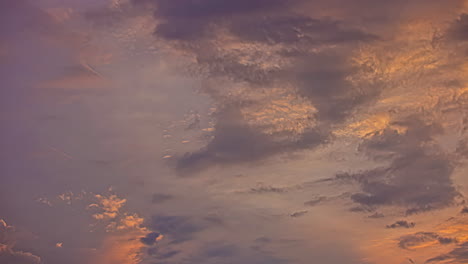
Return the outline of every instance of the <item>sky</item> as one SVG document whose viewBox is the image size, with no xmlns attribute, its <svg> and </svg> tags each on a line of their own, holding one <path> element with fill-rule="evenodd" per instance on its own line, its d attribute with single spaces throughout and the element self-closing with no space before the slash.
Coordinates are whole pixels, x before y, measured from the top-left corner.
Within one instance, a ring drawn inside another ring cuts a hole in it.
<svg viewBox="0 0 468 264">
<path fill-rule="evenodd" d="M 463 264 L 468 262 L 468 0 L 39 0 L 1 0 L 0 11 L 0 264 L 361 264 Z"/>
</svg>

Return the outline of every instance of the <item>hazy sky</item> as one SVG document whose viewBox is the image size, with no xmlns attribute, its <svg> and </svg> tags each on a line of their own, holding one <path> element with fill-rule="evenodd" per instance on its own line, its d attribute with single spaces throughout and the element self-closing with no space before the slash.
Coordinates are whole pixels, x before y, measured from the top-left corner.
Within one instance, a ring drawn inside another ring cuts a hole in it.
<svg viewBox="0 0 468 264">
<path fill-rule="evenodd" d="M 468 264 L 468 139 L 468 0 L 0 0 L 0 264 L 348 264 Z"/>
</svg>

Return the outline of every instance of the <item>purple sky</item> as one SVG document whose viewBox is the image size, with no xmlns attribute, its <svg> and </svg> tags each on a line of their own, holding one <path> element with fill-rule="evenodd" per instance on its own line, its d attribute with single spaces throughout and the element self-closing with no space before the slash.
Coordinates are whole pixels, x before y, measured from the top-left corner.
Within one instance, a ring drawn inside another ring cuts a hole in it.
<svg viewBox="0 0 468 264">
<path fill-rule="evenodd" d="M 468 263 L 468 162 L 468 1 L 464 0 L 136 0 L 2 0 L 0 4 L 0 264 L 154 264 L 284 264 L 377 264 Z"/>
</svg>

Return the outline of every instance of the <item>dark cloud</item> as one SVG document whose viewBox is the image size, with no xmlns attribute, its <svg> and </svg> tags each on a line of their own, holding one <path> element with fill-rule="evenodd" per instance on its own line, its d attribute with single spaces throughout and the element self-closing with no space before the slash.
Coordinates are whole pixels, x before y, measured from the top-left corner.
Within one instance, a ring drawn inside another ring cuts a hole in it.
<svg viewBox="0 0 468 264">
<path fill-rule="evenodd" d="M 153 194 L 152 197 L 151 202 L 154 204 L 159 204 L 165 202 L 174 198 L 174 196 L 168 194 L 160 193 L 155 193 L 157 194 Z"/>
<path fill-rule="evenodd" d="M 173 244 L 179 243 L 193 239 L 193 237 L 195 234 L 208 228 L 215 227 L 222 225 L 223 223 L 220 219 L 213 217 L 207 217 L 199 219 L 186 216 L 180 216 L 153 216 L 150 221 L 147 222 L 147 226 L 152 230 L 163 235 L 167 239 Z"/>
<path fill-rule="evenodd" d="M 165 21 L 157 26 L 155 34 L 166 39 L 185 40 L 193 40 L 202 38 L 209 34 L 210 27 L 222 22 L 227 19 L 231 19 L 235 17 L 243 16 L 260 12 L 263 13 L 280 8 L 284 8 L 294 1 L 270 0 L 242 0 L 238 1 L 216 0 L 204 0 L 200 1 L 180 0 L 176 1 L 166 0 L 133 0 L 137 4 L 149 3 L 156 5 L 155 17 Z"/>
<path fill-rule="evenodd" d="M 437 241 L 441 244 L 446 244 L 457 243 L 457 239 L 448 237 L 443 237 L 436 233 L 432 232 L 419 232 L 417 233 L 403 236 L 399 238 L 399 244 L 398 242 L 399 247 L 400 247 L 404 249 L 410 249 L 417 246 L 428 242 Z"/>
<path fill-rule="evenodd" d="M 399 238 L 399 242 L 398 244 L 400 248 L 406 249 L 419 245 L 425 242 L 432 241 L 436 240 L 438 238 L 438 234 L 430 232 L 420 232 L 415 234 L 407 235 L 403 236 Z"/>
<path fill-rule="evenodd" d="M 461 211 L 462 214 L 468 214 L 468 207 L 464 207 Z"/>
<path fill-rule="evenodd" d="M 261 237 L 260 237 L 254 240 L 256 241 L 253 242 L 258 243 L 264 244 L 272 242 L 272 239 L 267 237 L 263 237 L 265 236 Z"/>
<path fill-rule="evenodd" d="M 372 102 L 380 92 L 377 84 L 367 85 L 363 84 L 358 87 L 348 81 L 348 76 L 355 71 L 342 55 L 332 54 L 301 54 L 292 68 L 284 69 L 274 72 L 266 72 L 261 69 L 249 69 L 256 66 L 240 65 L 234 60 L 228 58 L 214 59 L 211 54 L 206 58 L 198 62 L 204 64 L 209 64 L 210 72 L 219 75 L 233 75 L 235 79 L 241 79 L 255 86 L 264 79 L 276 79 L 297 86 L 299 95 L 309 100 L 319 112 L 310 119 L 317 119 L 318 126 L 306 130 L 298 137 L 293 140 L 279 141 L 273 136 L 263 133 L 260 128 L 249 125 L 240 113 L 240 109 L 254 103 L 248 101 L 248 95 L 245 102 L 240 101 L 222 108 L 216 116 L 217 121 L 212 141 L 203 149 L 179 158 L 177 168 L 184 169 L 202 168 L 215 164 L 226 164 L 244 162 L 252 162 L 278 154 L 298 150 L 312 148 L 327 142 L 330 137 L 332 125 L 342 122 L 359 106 Z M 208 91 L 215 99 L 220 91 Z M 270 73 L 276 77 L 269 78 Z"/>
<path fill-rule="evenodd" d="M 259 187 L 250 188 L 249 193 L 257 194 L 272 193 L 285 193 L 289 191 L 289 188 L 285 187 L 264 186 L 263 186 L 259 186 Z"/>
<path fill-rule="evenodd" d="M 459 16 L 459 17 L 451 26 L 448 31 L 448 36 L 453 39 L 461 41 L 468 41 L 468 14 L 464 13 Z"/>
<path fill-rule="evenodd" d="M 354 212 L 360 213 L 364 212 L 368 213 L 373 211 L 374 209 L 372 207 L 366 206 L 355 206 L 357 207 L 353 207 L 349 209 L 349 211 Z"/>
<path fill-rule="evenodd" d="M 174 48 L 181 49 L 193 55 L 196 60 L 195 73 L 213 83 L 203 88 L 222 108 L 218 111 L 213 139 L 205 148 L 179 157 L 176 167 L 180 170 L 187 172 L 219 164 L 229 164 L 258 161 L 276 154 L 315 147 L 327 141 L 331 133 L 331 125 L 341 122 L 359 106 L 373 101 L 381 91 L 375 84 L 351 83 L 348 77 L 357 72 L 348 59 L 356 43 L 377 40 L 376 36 L 346 22 L 331 18 L 314 18 L 299 14 L 292 9 L 305 2 L 297 0 L 243 0 L 239 1 L 207 0 L 196 1 L 134 0 L 136 6 L 147 4 L 155 7 L 154 16 L 158 22 L 155 35 L 164 40 L 175 41 Z M 258 103 L 249 94 L 260 88 L 270 87 L 275 85 L 287 87 L 297 87 L 289 89 L 298 96 L 307 98 L 318 111 L 317 116 L 310 116 L 310 119 L 319 119 L 317 128 L 307 130 L 293 140 L 279 141 L 274 136 L 263 132 L 261 127 L 257 127 L 246 121 L 240 112 L 246 106 Z M 219 38 L 224 33 L 234 38 L 238 44 L 265 45 L 276 46 L 275 51 L 255 48 L 255 51 L 227 49 Z M 233 83 L 242 83 L 248 86 L 244 99 L 233 99 L 224 87 Z M 264 57 L 272 57 L 285 62 L 273 67 L 265 67 Z M 249 57 L 250 63 L 243 61 L 245 57 Z M 325 46 L 327 51 L 318 52 Z"/>
<path fill-rule="evenodd" d="M 144 237 L 141 237 L 140 240 L 143 244 L 148 245 L 154 245 L 156 243 L 157 239 L 161 237 L 161 234 L 157 232 L 152 232 L 148 234 Z"/>
<path fill-rule="evenodd" d="M 198 253 L 190 258 L 190 260 L 186 263 L 211 263 L 215 264 L 242 263 L 249 263 L 267 264 L 275 263 L 273 264 L 287 263 L 286 260 L 281 259 L 268 255 L 267 252 L 260 251 L 247 248 L 227 242 L 223 241 L 215 241 L 204 245 Z"/>
<path fill-rule="evenodd" d="M 361 144 L 360 149 L 372 158 L 379 160 L 384 160 L 392 159 L 390 165 L 357 173 L 344 173 L 337 175 L 336 180 L 359 182 L 363 192 L 352 195 L 351 199 L 355 202 L 365 206 L 398 205 L 408 207 L 407 215 L 428 211 L 451 205 L 459 194 L 452 183 L 451 176 L 454 169 L 454 165 L 448 156 L 443 154 L 439 149 L 433 149 L 428 147 L 434 135 L 438 134 L 441 130 L 439 126 L 432 124 L 426 124 L 414 117 L 403 121 L 394 123 L 407 128 L 406 132 L 400 133 L 395 130 L 387 129 L 370 137 Z"/>
<path fill-rule="evenodd" d="M 42 263 L 40 258 L 30 253 L 18 251 L 15 251 L 8 247 L 0 244 L 0 263 L 11 264 L 40 264 Z"/>
<path fill-rule="evenodd" d="M 396 222 L 390 225 L 388 225 L 385 227 L 391 229 L 400 228 L 412 228 L 416 225 L 415 224 L 414 222 L 408 222 L 404 220 L 399 220 L 401 221 L 396 221 Z"/>
<path fill-rule="evenodd" d="M 233 34 L 245 41 L 249 41 L 276 44 L 280 43 L 291 44 L 305 43 L 315 45 L 333 44 L 356 41 L 366 41 L 378 38 L 371 34 L 366 33 L 358 29 L 348 28 L 340 22 L 327 19 L 322 20 L 298 15 L 294 16 L 280 16 L 253 18 L 248 18 L 231 25 L 230 29 Z"/>
<path fill-rule="evenodd" d="M 438 240 L 440 244 L 447 244 L 456 243 L 459 241 L 455 238 L 445 237 L 440 237 L 439 235 Z"/>
<path fill-rule="evenodd" d="M 15 229 L 13 226 L 9 226 L 4 220 L 0 219 L 0 263 L 11 264 L 38 264 L 42 263 L 41 258 L 31 253 L 18 250 L 12 247 L 17 243 L 17 237 Z"/>
<path fill-rule="evenodd" d="M 206 256 L 210 258 L 215 257 L 230 257 L 234 255 L 238 252 L 238 250 L 237 246 L 231 245 L 213 245 L 206 248 L 203 253 Z"/>
<path fill-rule="evenodd" d="M 279 146 L 270 141 L 267 137 L 255 131 L 244 123 L 239 113 L 233 108 L 226 110 L 219 114 L 218 122 L 215 127 L 215 132 L 213 140 L 202 150 L 192 153 L 188 153 L 179 159 L 177 165 L 177 169 L 193 169 L 193 167 L 204 167 L 211 164 L 237 162 L 244 162 L 256 160 L 267 153 L 271 153 L 278 150 Z"/>
<path fill-rule="evenodd" d="M 238 109 L 231 107 L 222 111 L 218 115 L 218 121 L 216 125 L 213 140 L 204 148 L 198 151 L 191 153 L 187 153 L 178 159 L 176 166 L 180 172 L 186 171 L 191 172 L 195 169 L 202 169 L 210 165 L 225 164 L 230 164 L 240 162 L 253 162 L 266 157 L 283 152 L 315 146 L 324 142 L 325 136 L 316 131 L 311 131 L 302 135 L 302 137 L 296 141 L 290 142 L 276 142 L 267 136 L 247 125 L 241 116 Z"/>
<path fill-rule="evenodd" d="M 343 121 L 357 106 L 361 106 L 371 102 L 380 94 L 381 88 L 379 83 L 362 83 L 357 86 L 349 81 L 348 77 L 359 71 L 349 63 L 347 55 L 341 53 L 350 51 L 332 50 L 334 51 L 311 54 L 302 54 L 296 65 L 288 74 L 290 74 L 289 78 L 293 79 L 297 84 L 299 89 L 299 93 L 309 99 L 318 110 L 317 119 L 322 122 L 329 123 L 335 123 Z"/>
<path fill-rule="evenodd" d="M 194 221 L 190 218 L 185 216 L 153 216 L 151 221 L 148 225 L 151 229 L 156 230 L 161 233 L 166 237 L 173 240 L 177 243 L 192 239 L 192 236 L 196 233 L 204 229 L 205 227 Z"/>
<path fill-rule="evenodd" d="M 147 253 L 153 258 L 155 258 L 159 260 L 167 260 L 177 255 L 183 251 L 179 250 L 175 250 L 170 248 L 172 247 L 162 246 L 158 246 L 154 247 L 148 248 Z"/>
<path fill-rule="evenodd" d="M 323 202 L 328 200 L 328 198 L 324 196 L 322 196 L 315 198 L 315 199 L 304 202 L 304 205 L 309 206 L 315 206 Z"/>
<path fill-rule="evenodd" d="M 180 253 L 182 251 L 178 250 L 173 250 L 166 252 L 158 255 L 157 258 L 160 259 L 167 259 L 172 257 Z"/>
<path fill-rule="evenodd" d="M 422 213 L 430 211 L 435 209 L 435 208 L 429 205 L 424 207 L 411 208 L 407 209 L 405 213 L 406 215 L 410 215 Z"/>
<path fill-rule="evenodd" d="M 373 214 L 368 216 L 368 218 L 375 218 L 373 219 L 380 218 L 384 218 L 385 216 L 384 214 L 377 212 Z"/>
<path fill-rule="evenodd" d="M 450 261 L 446 263 L 466 263 L 468 260 L 468 242 L 464 242 L 456 248 L 450 252 L 446 254 L 435 257 L 427 260 L 425 263 L 429 263 L 445 261 Z"/>
<path fill-rule="evenodd" d="M 304 211 L 298 211 L 290 214 L 290 218 L 291 217 L 295 218 L 300 217 L 305 215 L 309 212 L 306 210 L 302 210 Z"/>
</svg>

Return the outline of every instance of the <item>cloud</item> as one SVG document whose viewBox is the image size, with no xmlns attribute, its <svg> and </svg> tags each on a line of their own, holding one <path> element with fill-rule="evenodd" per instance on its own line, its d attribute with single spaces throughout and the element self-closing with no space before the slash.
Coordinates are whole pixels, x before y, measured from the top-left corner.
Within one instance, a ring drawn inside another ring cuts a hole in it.
<svg viewBox="0 0 468 264">
<path fill-rule="evenodd" d="M 461 243 L 458 247 L 446 254 L 441 255 L 433 258 L 428 259 L 425 263 L 441 262 L 448 263 L 466 263 L 468 260 L 468 242 Z"/>
<path fill-rule="evenodd" d="M 399 238 L 399 242 L 398 244 L 400 248 L 407 249 L 420 248 L 424 246 L 425 245 L 432 245 L 432 242 L 436 241 L 443 245 L 448 244 L 457 243 L 457 239 L 453 238 L 440 236 L 439 234 L 432 232 L 419 232 L 417 233 L 403 236 Z"/>
<path fill-rule="evenodd" d="M 316 18 L 299 13 L 293 9 L 305 1 L 268 1 L 260 0 L 235 2 L 206 0 L 198 1 L 195 5 L 192 1 L 136 0 L 134 6 L 150 5 L 154 7 L 155 37 L 170 44 L 173 49 L 187 55 L 194 63 L 187 66 L 189 72 L 204 80 L 203 91 L 210 95 L 217 107 L 215 118 L 216 124 L 211 141 L 203 148 L 177 157 L 176 168 L 186 173 L 216 165 L 225 165 L 258 161 L 278 154 L 316 147 L 327 142 L 331 134 L 330 126 L 344 121 L 358 106 L 372 102 L 380 92 L 379 83 L 364 83 L 356 78 L 349 78 L 359 73 L 349 58 L 358 43 L 378 40 L 377 36 L 349 23 L 331 18 Z"/>
<path fill-rule="evenodd" d="M 148 245 L 154 245 L 158 240 L 162 239 L 163 236 L 159 233 L 155 232 L 150 232 L 152 233 L 148 233 L 145 237 L 140 238 L 140 240 L 143 244 Z"/>
<path fill-rule="evenodd" d="M 328 200 L 330 198 L 323 196 L 322 196 L 315 198 L 315 199 L 304 202 L 304 205 L 309 206 L 314 206 L 318 205 L 323 202 Z"/>
<path fill-rule="evenodd" d="M 447 34 L 449 38 L 460 41 L 468 41 L 468 15 L 467 13 L 463 13 L 455 21 L 448 30 Z"/>
<path fill-rule="evenodd" d="M 359 149 L 372 158 L 379 160 L 391 160 L 389 165 L 357 173 L 344 173 L 337 175 L 336 180 L 351 180 L 359 183 L 363 192 L 354 194 L 350 197 L 353 201 L 362 205 L 371 207 L 389 205 L 397 205 L 407 207 L 406 215 L 437 209 L 451 205 L 459 194 L 453 185 L 451 178 L 454 169 L 454 165 L 451 161 L 450 157 L 428 143 L 433 142 L 433 137 L 441 133 L 441 128 L 436 124 L 426 124 L 416 117 L 412 117 L 401 121 L 391 123 L 395 126 L 403 127 L 405 131 L 399 132 L 394 128 L 389 127 L 364 140 Z"/>
<path fill-rule="evenodd" d="M 30 253 L 19 251 L 15 251 L 8 247 L 4 245 L 0 244 L 0 263 L 23 264 L 40 264 L 42 263 L 40 258 Z"/>
<path fill-rule="evenodd" d="M 272 155 L 292 150 L 301 149 L 314 146 L 323 142 L 326 136 L 322 135 L 317 131 L 310 131 L 302 134 L 300 138 L 292 142 L 278 142 L 247 124 L 238 110 L 234 106 L 221 111 L 218 115 L 218 119 L 212 141 L 210 141 L 206 147 L 198 151 L 191 153 L 187 153 L 178 159 L 176 167 L 180 171 L 191 171 L 194 169 L 202 169 L 214 165 L 219 165 L 243 162 L 253 162 Z"/>
<path fill-rule="evenodd" d="M 373 214 L 368 216 L 368 218 L 375 218 L 373 219 L 380 218 L 384 218 L 385 216 L 384 214 L 377 212 Z"/>
<path fill-rule="evenodd" d="M 17 242 L 17 236 L 16 231 L 14 227 L 9 225 L 2 219 L 0 219 L 0 263 L 29 264 L 39 264 L 43 263 L 40 257 L 28 252 L 24 252 L 16 249 L 14 247 Z"/>
<path fill-rule="evenodd" d="M 53 79 L 45 81 L 39 84 L 39 88 L 67 89 L 91 89 L 104 88 L 109 86 L 110 84 L 109 80 L 108 80 L 88 65 L 84 64 L 71 67 L 63 73 L 63 75 Z"/>
<path fill-rule="evenodd" d="M 412 228 L 416 225 L 415 224 L 414 222 L 409 222 L 402 220 L 398 221 L 396 221 L 396 222 L 390 225 L 388 225 L 385 227 L 389 229 L 402 228 Z"/>
<path fill-rule="evenodd" d="M 52 223 L 56 219 L 61 219 L 65 224 L 48 226 L 43 233 L 38 233 L 41 243 L 46 236 L 48 242 L 39 247 L 43 261 L 49 263 L 60 263 L 78 256 L 77 264 L 84 260 L 91 263 L 123 263 L 136 264 L 142 261 L 145 249 L 163 239 L 163 235 L 159 233 L 157 237 L 147 228 L 143 226 L 145 219 L 138 214 L 128 210 L 127 199 L 121 197 L 111 190 L 98 194 L 86 191 L 76 192 L 67 191 L 53 198 L 41 199 L 36 201 L 46 213 L 43 217 L 43 222 Z M 54 230 L 53 243 L 50 242 L 51 237 L 46 235 L 51 231 L 50 227 Z M 43 200 L 47 200 L 48 204 L 43 204 Z M 64 247 L 57 247 L 60 243 Z"/>
<path fill-rule="evenodd" d="M 174 196 L 168 194 L 160 193 L 155 193 L 157 194 L 153 194 L 151 201 L 154 204 L 158 204 L 163 203 L 170 200 L 174 198 Z"/>
<path fill-rule="evenodd" d="M 304 211 L 299 211 L 291 213 L 290 216 L 291 217 L 295 218 L 300 217 L 301 217 L 307 214 L 309 212 L 306 210 L 302 210 Z"/>
<path fill-rule="evenodd" d="M 199 250 L 194 254 L 187 259 L 187 263 L 223 263 L 256 263 L 263 264 L 272 263 L 276 264 L 283 263 L 287 263 L 287 260 L 278 258 L 272 256 L 267 252 L 263 252 L 254 250 L 247 248 L 242 245 L 234 244 L 224 241 L 212 241 L 201 246 L 200 250 Z"/>
<path fill-rule="evenodd" d="M 257 42 L 271 44 L 307 44 L 311 45 L 338 44 L 345 42 L 361 41 L 365 41 L 377 39 L 377 37 L 373 35 L 357 29 L 348 28 L 341 22 L 328 19 L 316 19 L 309 17 L 297 15 L 292 16 L 274 16 L 257 18 L 251 17 L 244 20 L 233 23 L 229 28 L 232 33 L 239 38 L 245 41 Z"/>
<path fill-rule="evenodd" d="M 165 216 L 159 215 L 157 216 L 153 216 L 150 221 L 146 225 L 152 230 L 156 230 L 172 241 L 172 243 L 180 243 L 192 239 L 195 234 L 209 227 L 212 222 L 194 219 L 190 217 L 184 216 Z"/>
<path fill-rule="evenodd" d="M 292 1 L 286 1 L 274 0 L 270 1 L 264 0 L 254 0 L 252 1 L 242 0 L 234 2 L 228 1 L 203 0 L 195 3 L 187 0 L 172 1 L 164 0 L 137 0 L 133 2 L 138 4 L 145 3 L 151 3 L 156 5 L 155 17 L 164 21 L 157 26 L 155 33 L 156 34 L 167 39 L 186 40 L 184 41 L 202 38 L 209 34 L 209 27 L 221 22 L 228 17 L 252 14 L 283 8 L 287 8 Z"/>
</svg>

